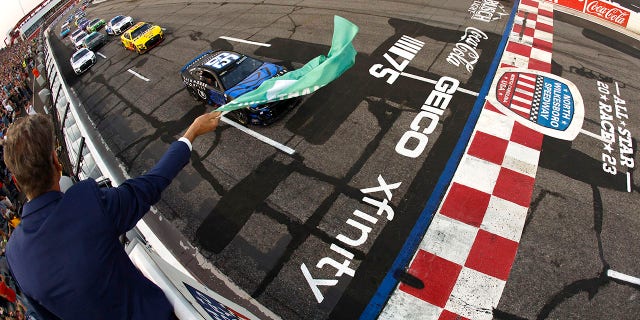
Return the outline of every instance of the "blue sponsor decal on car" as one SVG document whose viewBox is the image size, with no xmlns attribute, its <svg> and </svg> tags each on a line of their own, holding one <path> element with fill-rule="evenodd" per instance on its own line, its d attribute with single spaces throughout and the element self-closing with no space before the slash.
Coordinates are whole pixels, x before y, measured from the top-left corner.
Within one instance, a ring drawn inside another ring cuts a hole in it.
<svg viewBox="0 0 640 320">
<path fill-rule="evenodd" d="M 202 292 L 183 282 L 183 283 L 189 292 L 198 303 L 207 313 L 212 319 L 231 320 L 238 320 L 239 318 L 232 313 L 229 309 L 210 296 Z"/>
<path fill-rule="evenodd" d="M 268 63 L 264 63 L 256 70 L 251 74 L 241 81 L 234 86 L 225 91 L 227 95 L 234 98 L 239 96 L 245 93 L 253 90 L 260 86 L 264 81 L 273 77 L 283 68 L 273 64 Z"/>
<path fill-rule="evenodd" d="M 230 52 L 223 52 L 213 57 L 208 61 L 204 64 L 204 65 L 212 68 L 216 70 L 220 70 L 231 63 L 237 61 L 240 57 L 240 55 Z"/>
</svg>

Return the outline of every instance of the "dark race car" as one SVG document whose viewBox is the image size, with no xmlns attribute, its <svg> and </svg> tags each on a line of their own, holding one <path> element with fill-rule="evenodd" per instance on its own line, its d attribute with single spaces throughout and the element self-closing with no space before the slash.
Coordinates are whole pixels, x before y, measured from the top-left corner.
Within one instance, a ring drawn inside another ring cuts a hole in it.
<svg viewBox="0 0 640 320">
<path fill-rule="evenodd" d="M 219 50 L 217 51 L 208 51 L 198 56 L 184 66 L 181 70 L 181 75 L 186 88 L 193 97 L 216 107 L 224 104 L 245 93 L 255 89 L 268 79 L 282 75 L 288 72 L 284 67 L 271 63 L 262 61 L 236 52 Z M 254 105 L 229 113 L 240 123 L 245 125 L 249 123 L 259 125 L 267 125 L 273 122 L 292 106 L 291 101 L 284 100 L 260 105 Z"/>
<path fill-rule="evenodd" d="M 83 41 L 83 46 L 88 49 L 92 51 L 95 51 L 106 43 L 106 39 L 107 40 L 105 35 L 99 32 L 93 32 L 87 36 Z"/>
</svg>

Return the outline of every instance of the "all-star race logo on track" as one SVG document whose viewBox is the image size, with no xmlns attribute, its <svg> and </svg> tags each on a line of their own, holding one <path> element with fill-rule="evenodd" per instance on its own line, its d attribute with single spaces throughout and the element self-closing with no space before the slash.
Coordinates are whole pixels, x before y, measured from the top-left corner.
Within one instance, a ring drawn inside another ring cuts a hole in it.
<svg viewBox="0 0 640 320">
<path fill-rule="evenodd" d="M 566 130 L 573 116 L 574 103 L 566 85 L 562 83 L 540 76 L 533 74 L 521 73 L 519 74 L 510 72 L 504 74 L 499 82 L 497 95 L 500 102 L 505 105 L 509 105 L 516 113 L 542 126 L 562 131 Z"/>
<path fill-rule="evenodd" d="M 521 70 L 509 68 L 498 72 L 497 81 L 487 98 L 491 102 L 504 113 L 514 116 L 515 120 L 524 125 L 547 135 L 567 140 L 573 140 L 578 133 L 582 125 L 584 114 L 584 108 L 582 99 L 575 85 L 565 79 L 546 73 L 529 70 Z"/>
</svg>

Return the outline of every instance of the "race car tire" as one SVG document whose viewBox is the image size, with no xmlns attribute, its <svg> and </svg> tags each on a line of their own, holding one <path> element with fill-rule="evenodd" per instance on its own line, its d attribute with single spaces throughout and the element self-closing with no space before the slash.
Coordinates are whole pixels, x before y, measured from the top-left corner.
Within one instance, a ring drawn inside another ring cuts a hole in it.
<svg viewBox="0 0 640 320">
<path fill-rule="evenodd" d="M 200 100 L 205 101 L 206 103 L 207 99 L 207 95 L 206 92 L 202 89 L 197 89 L 197 94 Z"/>
<path fill-rule="evenodd" d="M 247 126 L 249 122 L 249 116 L 247 111 L 243 109 L 239 109 L 241 110 L 235 110 L 229 113 L 231 114 L 233 119 L 240 124 L 244 126 Z"/>
<path fill-rule="evenodd" d="M 195 92 L 193 88 L 186 86 L 187 90 L 191 97 L 196 101 L 202 101 L 202 100 L 199 96 L 197 92 Z"/>
</svg>

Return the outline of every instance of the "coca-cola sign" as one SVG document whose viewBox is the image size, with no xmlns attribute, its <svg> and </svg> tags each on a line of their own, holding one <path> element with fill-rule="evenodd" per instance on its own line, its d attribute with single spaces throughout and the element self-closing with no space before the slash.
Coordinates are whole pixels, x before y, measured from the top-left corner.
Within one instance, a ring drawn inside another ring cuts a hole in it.
<svg viewBox="0 0 640 320">
<path fill-rule="evenodd" d="M 630 12 L 626 10 L 606 2 L 597 0 L 588 2 L 585 8 L 585 12 L 591 15 L 593 15 L 609 21 L 622 26 L 626 27 L 628 20 L 630 16 Z"/>
</svg>

